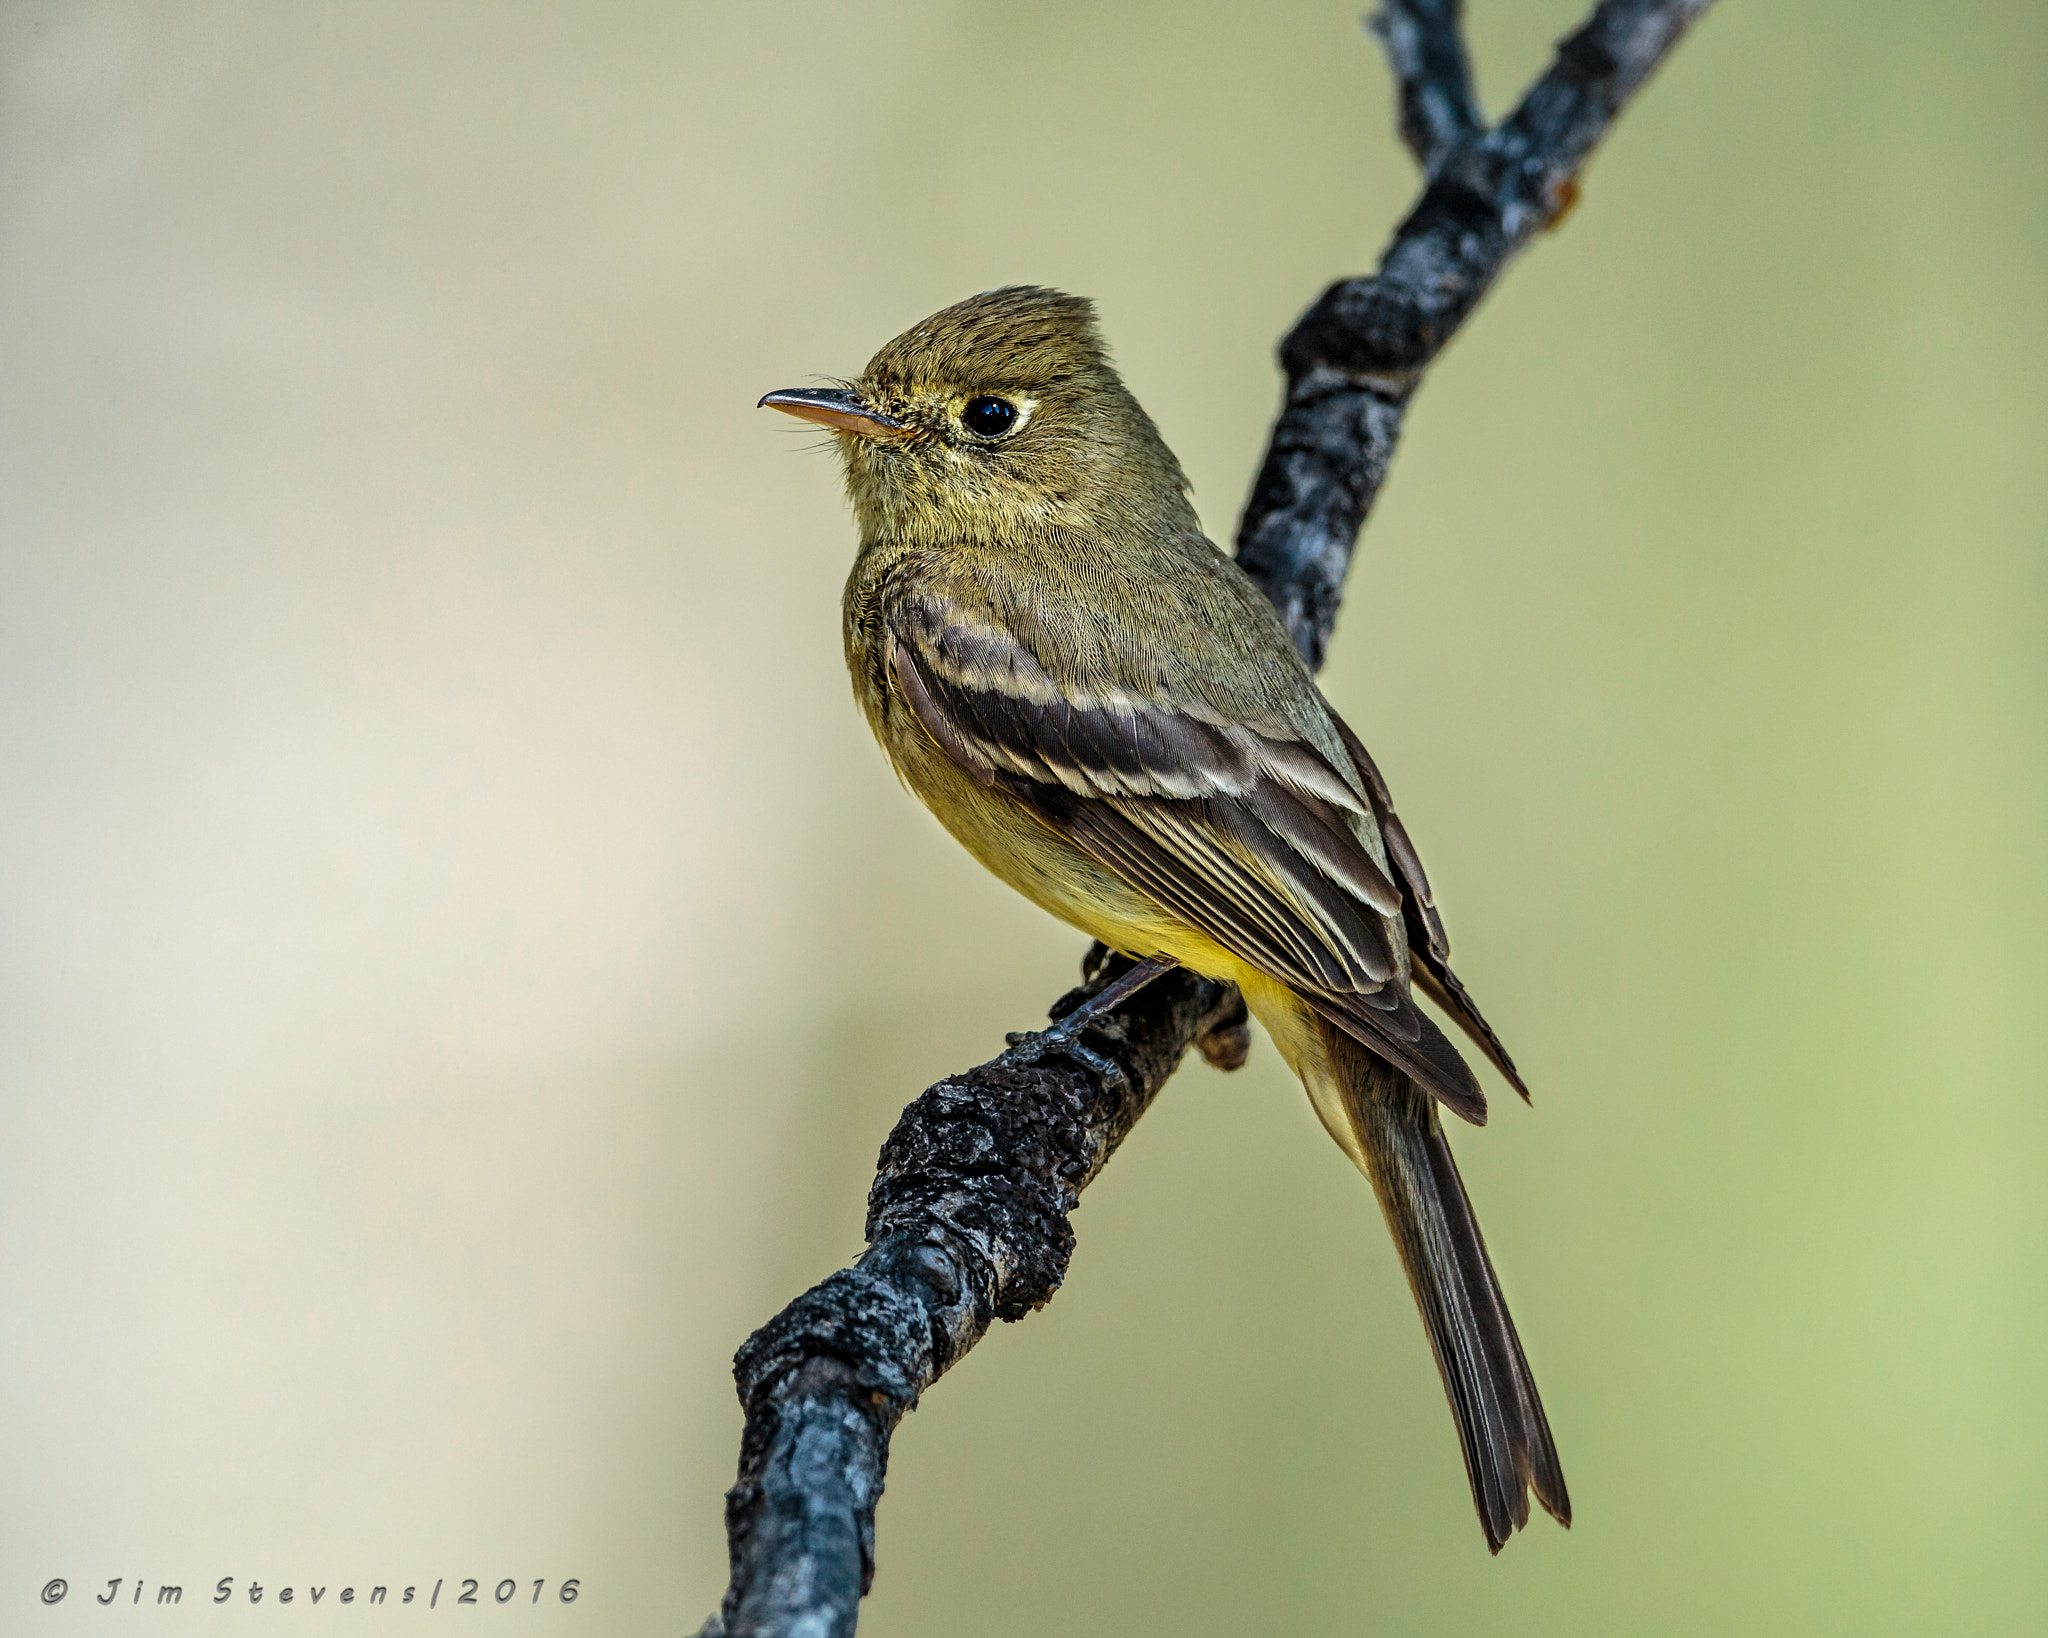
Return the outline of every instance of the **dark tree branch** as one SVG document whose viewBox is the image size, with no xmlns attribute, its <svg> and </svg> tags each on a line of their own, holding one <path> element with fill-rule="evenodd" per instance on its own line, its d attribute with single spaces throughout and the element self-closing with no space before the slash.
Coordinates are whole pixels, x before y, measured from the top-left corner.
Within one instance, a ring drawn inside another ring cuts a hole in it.
<svg viewBox="0 0 2048 1638">
<path fill-rule="evenodd" d="M 1092 1028 L 1090 1052 L 1113 1066 L 1107 1075 L 1037 1053 L 1029 1036 L 994 1061 L 932 1086 L 907 1108 L 883 1148 L 868 1204 L 866 1255 L 800 1297 L 741 1347 L 734 1369 L 746 1415 L 738 1482 L 726 1498 L 732 1577 L 721 1615 L 727 1633 L 849 1635 L 873 1574 L 873 1522 L 893 1428 L 926 1388 L 1001 1319 L 1018 1320 L 1049 1300 L 1061 1283 L 1075 1242 L 1067 1215 L 1194 1042 L 1225 1068 L 1242 1064 L 1248 1042 L 1243 1004 L 1234 990 L 1175 969 Z M 1092 977 L 1051 1009 L 1060 1019 L 1131 966 L 1122 956 L 1094 960 Z"/>
<path fill-rule="evenodd" d="M 1404 132 L 1419 155 L 1439 154 L 1422 197 L 1397 230 L 1376 274 L 1331 285 L 1281 344 L 1287 395 L 1238 533 L 1237 560 L 1273 599 L 1310 662 L 1320 666 L 1359 529 L 1384 479 L 1409 399 L 1425 370 L 1517 251 L 1575 201 L 1578 171 L 1621 107 L 1710 0 L 1604 0 L 1584 26 L 1561 43 L 1554 62 L 1500 126 L 1455 138 L 1439 153 L 1438 138 L 1455 120 L 1414 115 L 1415 108 L 1472 110 L 1463 52 L 1443 43 L 1454 9 L 1444 0 L 1394 0 L 1383 14 L 1382 32 L 1402 86 Z M 1448 77 L 1424 83 L 1417 77 L 1432 70 Z"/>
<path fill-rule="evenodd" d="M 1485 130 L 1485 119 L 1473 91 L 1461 26 L 1462 0 L 1390 0 L 1367 20 L 1368 26 L 1382 41 L 1400 91 L 1400 133 L 1424 171 L 1433 175 L 1458 143 Z"/>
<path fill-rule="evenodd" d="M 997 1319 L 1017 1320 L 1048 1301 L 1062 1282 L 1074 1243 L 1068 1214 L 1192 1044 L 1223 1068 L 1241 1064 L 1248 1044 L 1243 1003 L 1230 989 L 1175 970 L 1087 1027 L 1088 1047 L 1064 1048 L 1019 1037 L 1002 1057 L 931 1087 L 906 1110 L 884 1146 L 869 1202 L 866 1255 L 800 1297 L 747 1341 L 734 1362 L 745 1423 L 737 1482 L 726 1498 L 732 1581 L 705 1638 L 851 1638 L 874 1569 L 874 1519 L 895 1424 Z M 1377 274 L 1332 285 L 1282 343 L 1287 395 L 1238 534 L 1238 560 L 1282 613 L 1303 653 L 1320 666 L 1357 534 L 1385 475 L 1408 401 L 1426 368 L 1518 249 L 1570 206 L 1578 170 L 1617 112 L 1709 0 L 1604 0 L 1505 121 L 1487 130 L 1473 96 L 1455 0 L 1389 0 L 1374 21 L 1400 84 L 1402 135 L 1430 176 L 1420 200 L 1397 230 Z M 1087 961 L 1088 982 L 1053 1006 L 1061 1019 L 1130 965 L 1096 948 Z"/>
</svg>

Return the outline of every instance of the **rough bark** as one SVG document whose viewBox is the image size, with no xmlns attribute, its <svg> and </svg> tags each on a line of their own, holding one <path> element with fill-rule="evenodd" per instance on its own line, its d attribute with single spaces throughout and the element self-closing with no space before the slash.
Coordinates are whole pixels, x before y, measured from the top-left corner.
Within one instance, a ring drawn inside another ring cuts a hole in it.
<svg viewBox="0 0 2048 1638">
<path fill-rule="evenodd" d="M 1382 483 L 1411 397 L 1424 372 L 1517 251 L 1575 202 L 1579 170 L 1620 109 L 1710 0 L 1605 0 L 1580 29 L 1562 41 L 1552 64 L 1501 124 L 1486 129 L 1472 97 L 1455 0 L 1399 0 L 1374 18 L 1400 85 L 1403 136 L 1429 176 L 1421 197 L 1397 230 L 1376 274 L 1333 283 L 1281 343 L 1287 392 L 1238 534 L 1238 561 L 1276 602 L 1303 652 L 1320 666 L 1359 530 Z"/>
<path fill-rule="evenodd" d="M 702 1638 L 850 1638 L 874 1572 L 874 1522 L 894 1426 L 998 1318 L 1017 1320 L 1049 1300 L 1062 1282 L 1075 1241 L 1068 1214 L 1192 1045 L 1222 1067 L 1237 1067 L 1248 1045 L 1243 1004 L 1232 990 L 1176 970 L 1087 1028 L 1088 1050 L 1070 1058 L 1015 1037 L 1010 1052 L 931 1087 L 907 1108 L 883 1147 L 868 1206 L 866 1254 L 798 1298 L 745 1342 L 734 1365 L 745 1421 L 737 1482 L 726 1497 L 731 1585 Z M 1409 400 L 1428 366 L 1516 252 L 1574 202 L 1577 172 L 1616 114 L 1710 0 L 1603 0 L 1507 118 L 1489 129 L 1473 95 L 1457 0 L 1389 0 L 1372 20 L 1399 84 L 1401 133 L 1428 178 L 1373 274 L 1332 284 L 1281 343 L 1287 393 L 1238 533 L 1238 560 L 1282 613 L 1304 655 L 1321 665 L 1358 533 L 1385 476 Z M 1129 965 L 1096 948 L 1086 962 L 1087 981 L 1052 1007 L 1062 1018 Z"/>
</svg>

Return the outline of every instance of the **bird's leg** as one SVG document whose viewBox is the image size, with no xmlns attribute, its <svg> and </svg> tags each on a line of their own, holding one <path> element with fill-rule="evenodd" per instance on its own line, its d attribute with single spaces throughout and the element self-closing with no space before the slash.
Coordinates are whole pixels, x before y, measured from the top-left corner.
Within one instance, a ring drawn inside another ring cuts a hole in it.
<svg viewBox="0 0 2048 1638">
<path fill-rule="evenodd" d="M 1170 957 L 1154 956 L 1141 961 L 1042 1032 L 1010 1032 L 1005 1036 L 1010 1049 L 1004 1056 L 1017 1064 L 1034 1064 L 1049 1056 L 1065 1056 L 1107 1084 L 1120 1085 L 1129 1079 L 1120 1065 L 1084 1044 L 1082 1036 L 1088 1029 L 1104 1027 L 1115 1009 L 1146 986 L 1178 965 Z"/>
</svg>

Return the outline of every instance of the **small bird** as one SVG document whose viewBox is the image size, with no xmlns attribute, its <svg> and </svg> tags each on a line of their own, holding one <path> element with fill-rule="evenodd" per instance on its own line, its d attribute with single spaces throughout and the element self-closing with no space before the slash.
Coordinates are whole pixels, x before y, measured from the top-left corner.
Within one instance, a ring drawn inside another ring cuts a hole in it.
<svg viewBox="0 0 2048 1638">
<path fill-rule="evenodd" d="M 1325 699 L 1271 604 L 1201 529 L 1180 464 L 1110 364 L 1087 300 L 1021 285 L 979 294 L 933 315 L 882 347 L 856 381 L 768 393 L 760 403 L 833 430 L 860 539 L 843 604 L 846 655 L 859 704 L 903 782 L 988 870 L 1049 912 L 1139 962 L 1159 958 L 1236 985 L 1306 1089 L 1326 1130 L 1371 1182 L 1409 1278 L 1453 1410 L 1478 1515 L 1492 1552 L 1529 1519 L 1528 1492 L 1567 1526 L 1570 1506 L 1551 1432 L 1435 1107 L 1481 1125 L 1487 1104 L 1471 1067 L 1411 996 L 1419 988 L 1527 1098 L 1513 1063 L 1447 964 L 1448 942 L 1419 858 L 1364 747 Z"/>
</svg>

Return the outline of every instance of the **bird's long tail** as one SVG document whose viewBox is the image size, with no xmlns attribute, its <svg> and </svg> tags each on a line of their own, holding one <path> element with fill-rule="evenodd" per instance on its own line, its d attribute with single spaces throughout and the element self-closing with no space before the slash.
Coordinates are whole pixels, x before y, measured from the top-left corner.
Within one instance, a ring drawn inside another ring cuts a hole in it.
<svg viewBox="0 0 2048 1638">
<path fill-rule="evenodd" d="M 1347 1143 L 1374 1186 L 1426 1327 L 1459 1432 L 1474 1499 L 1490 1549 L 1496 1552 L 1529 1517 L 1528 1492 L 1561 1524 L 1570 1523 L 1570 1504 L 1556 1451 L 1536 1387 L 1433 1103 L 1412 1081 L 1333 1026 L 1318 1021 L 1333 1086 L 1310 1087 L 1327 1124 L 1335 1111 L 1322 1107 L 1334 1092 L 1356 1143 Z"/>
</svg>

